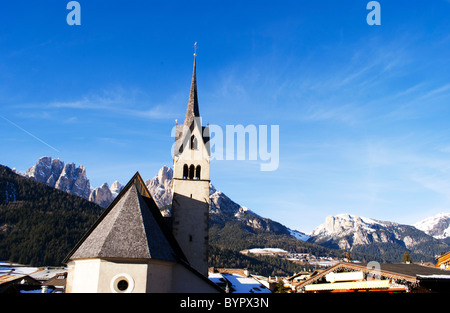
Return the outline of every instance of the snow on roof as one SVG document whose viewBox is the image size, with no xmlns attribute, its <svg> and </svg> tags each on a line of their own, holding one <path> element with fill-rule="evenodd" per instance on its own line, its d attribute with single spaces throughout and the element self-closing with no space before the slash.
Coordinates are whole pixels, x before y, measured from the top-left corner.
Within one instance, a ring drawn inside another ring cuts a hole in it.
<svg viewBox="0 0 450 313">
<path fill-rule="evenodd" d="M 440 279 L 450 279 L 450 275 L 440 275 L 435 274 L 431 275 L 417 275 L 418 277 L 423 278 Z"/>
<path fill-rule="evenodd" d="M 245 277 L 237 274 L 225 273 L 212 273 L 210 272 L 208 277 L 212 281 L 216 283 L 227 281 L 231 284 L 231 291 L 234 293 L 271 293 L 271 291 L 263 285 L 256 279 L 252 277 Z"/>
<path fill-rule="evenodd" d="M 30 267 L 18 264 L 8 264 L 5 262 L 0 264 L 0 275 L 4 274 L 23 275 L 28 275 L 35 272 L 40 269 L 37 267 Z"/>
<path fill-rule="evenodd" d="M 220 284 L 225 282 L 225 280 L 222 275 L 223 274 L 217 273 L 213 273 L 209 272 L 208 274 L 208 278 L 213 282 L 216 284 Z"/>
<path fill-rule="evenodd" d="M 36 271 L 36 272 L 30 274 L 31 277 L 37 280 L 47 280 L 52 278 L 59 274 L 67 272 L 67 269 L 63 268 L 44 268 L 44 269 Z"/>
</svg>

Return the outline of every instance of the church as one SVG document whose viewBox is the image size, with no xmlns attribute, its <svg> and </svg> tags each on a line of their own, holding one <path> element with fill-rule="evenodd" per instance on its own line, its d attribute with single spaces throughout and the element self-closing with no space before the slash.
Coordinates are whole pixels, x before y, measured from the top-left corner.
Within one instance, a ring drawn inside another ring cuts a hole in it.
<svg viewBox="0 0 450 313">
<path fill-rule="evenodd" d="M 208 127 L 202 126 L 198 103 L 196 73 L 196 54 L 195 52 L 192 79 L 188 103 L 184 123 L 176 125 L 173 167 L 174 174 L 172 190 L 173 194 L 171 218 L 163 217 L 139 173 L 135 174 L 115 199 L 67 256 L 64 261 L 68 268 L 66 293 L 181 293 L 185 292 L 216 293 L 224 291 L 208 279 L 209 207 L 209 168 L 210 156 Z"/>
</svg>

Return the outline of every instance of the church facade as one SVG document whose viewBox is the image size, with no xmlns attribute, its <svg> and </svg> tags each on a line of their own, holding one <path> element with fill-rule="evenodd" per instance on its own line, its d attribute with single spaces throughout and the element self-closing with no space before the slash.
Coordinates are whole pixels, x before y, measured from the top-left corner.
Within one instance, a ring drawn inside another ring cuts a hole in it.
<svg viewBox="0 0 450 313">
<path fill-rule="evenodd" d="M 138 171 L 120 193 L 64 260 L 68 268 L 66 293 L 148 293 L 152 292 L 159 293 L 194 292 L 211 293 L 224 292 L 208 278 L 209 184 L 209 143 L 208 128 L 201 125 L 197 95 L 196 72 L 196 54 L 194 54 L 194 66 L 190 93 L 184 124 L 177 125 L 175 138 L 172 216 L 169 223 L 162 215 Z"/>
</svg>

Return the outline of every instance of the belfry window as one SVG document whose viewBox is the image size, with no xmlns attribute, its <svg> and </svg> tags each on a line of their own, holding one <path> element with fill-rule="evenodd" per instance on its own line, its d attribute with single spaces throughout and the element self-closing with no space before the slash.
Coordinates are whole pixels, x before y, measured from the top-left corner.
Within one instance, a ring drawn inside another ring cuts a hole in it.
<svg viewBox="0 0 450 313">
<path fill-rule="evenodd" d="M 194 165 L 191 165 L 189 168 L 189 179 L 194 179 L 194 175 L 195 169 Z"/>
<path fill-rule="evenodd" d="M 196 168 L 195 177 L 195 179 L 198 179 L 199 181 L 200 177 L 201 168 L 199 164 Z"/>
<path fill-rule="evenodd" d="M 189 173 L 188 166 L 186 163 L 183 167 L 183 179 L 188 179 Z"/>
</svg>

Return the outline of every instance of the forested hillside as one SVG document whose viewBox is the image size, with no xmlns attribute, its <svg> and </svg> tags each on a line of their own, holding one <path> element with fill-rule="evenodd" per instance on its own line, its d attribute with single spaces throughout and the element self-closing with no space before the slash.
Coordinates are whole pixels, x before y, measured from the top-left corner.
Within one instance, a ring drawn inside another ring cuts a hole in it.
<svg viewBox="0 0 450 313">
<path fill-rule="evenodd" d="M 210 228 L 210 258 L 209 260 L 210 266 L 232 268 L 247 268 L 252 272 L 267 276 L 274 276 L 291 275 L 296 272 L 312 269 L 312 265 L 295 263 L 288 260 L 269 256 L 252 256 L 239 254 L 239 251 L 254 248 L 270 247 L 283 249 L 289 252 L 304 253 L 309 253 L 318 256 L 323 256 L 332 257 L 336 259 L 341 259 L 346 257 L 346 251 L 337 249 L 331 249 L 316 244 L 298 240 L 291 236 L 283 234 L 276 234 L 272 232 L 262 230 L 258 231 L 250 228 L 244 228 L 241 221 L 230 221 L 223 223 L 216 223 L 214 218 L 212 218 Z M 351 256 L 364 262 L 376 259 L 372 256 L 360 254 L 355 252 Z"/>
<path fill-rule="evenodd" d="M 99 206 L 80 197 L 47 186 L 43 184 L 16 174 L 10 169 L 4 166 L 0 166 L 0 260 L 16 262 L 36 266 L 42 266 L 61 265 L 61 262 L 87 230 L 95 221 L 101 213 L 103 209 Z"/>
</svg>

